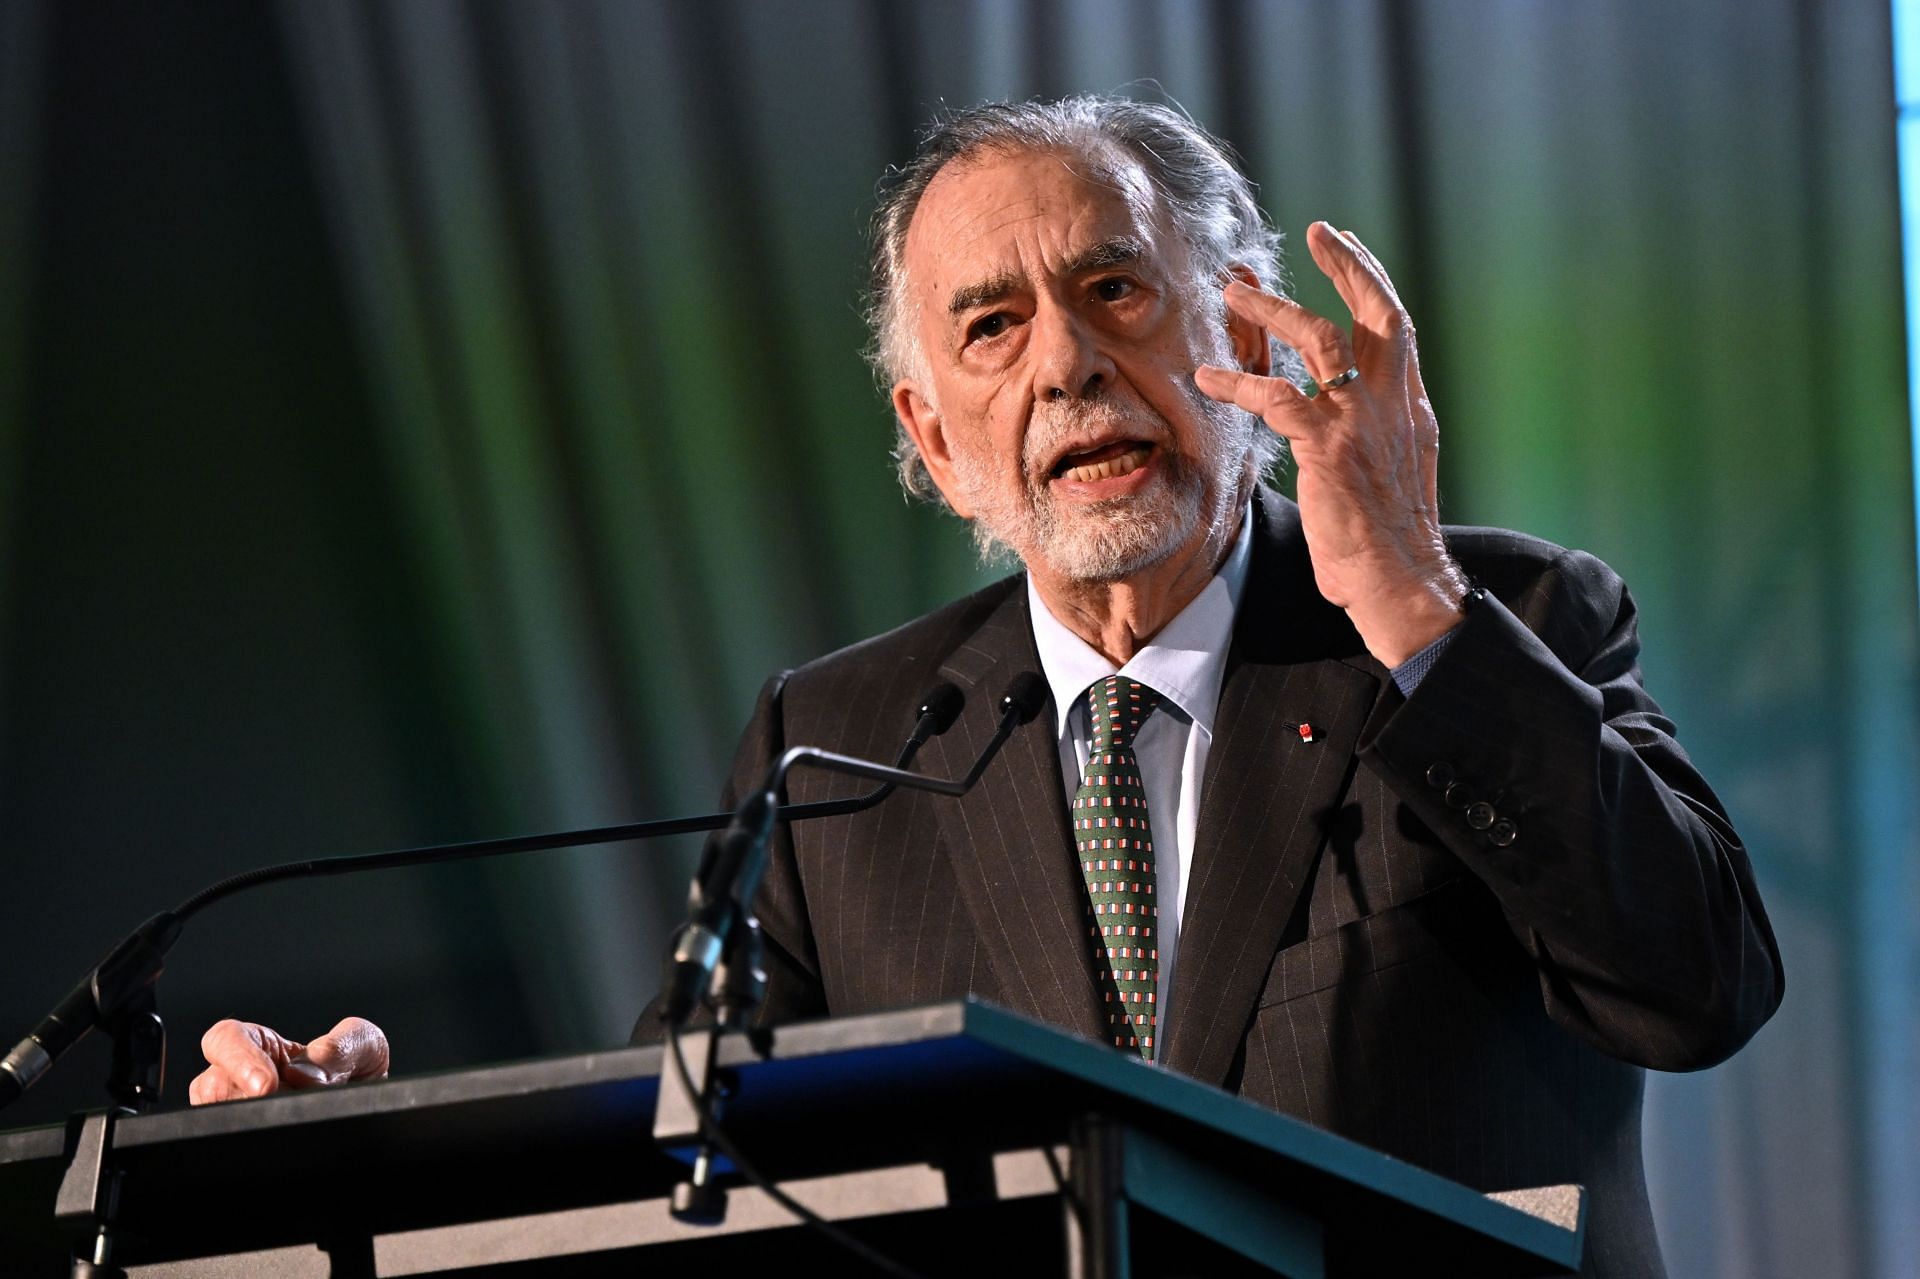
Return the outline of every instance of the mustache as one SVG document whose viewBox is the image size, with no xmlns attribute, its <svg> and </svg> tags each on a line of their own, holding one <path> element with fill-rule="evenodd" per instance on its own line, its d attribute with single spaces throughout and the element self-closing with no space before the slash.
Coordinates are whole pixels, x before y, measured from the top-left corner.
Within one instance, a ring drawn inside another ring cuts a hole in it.
<svg viewBox="0 0 1920 1279">
<path fill-rule="evenodd" d="M 1047 465 L 1063 446 L 1079 438 L 1111 431 L 1163 444 L 1171 439 L 1172 431 L 1168 421 L 1141 402 L 1103 397 L 1059 402 L 1041 401 L 1031 416 L 1022 449 L 1023 468 L 1029 476 Z"/>
</svg>

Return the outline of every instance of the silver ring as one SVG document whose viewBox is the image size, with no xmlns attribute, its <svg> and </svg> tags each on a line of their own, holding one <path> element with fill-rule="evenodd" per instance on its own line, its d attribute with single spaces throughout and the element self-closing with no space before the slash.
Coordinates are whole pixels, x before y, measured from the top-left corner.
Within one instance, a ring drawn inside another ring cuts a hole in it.
<svg viewBox="0 0 1920 1279">
<path fill-rule="evenodd" d="M 1358 379 L 1361 373 L 1356 366 L 1350 366 L 1346 371 L 1324 382 L 1320 382 L 1309 375 L 1304 389 L 1308 399 L 1316 398 L 1322 391 L 1330 391 L 1344 386 Z"/>
</svg>

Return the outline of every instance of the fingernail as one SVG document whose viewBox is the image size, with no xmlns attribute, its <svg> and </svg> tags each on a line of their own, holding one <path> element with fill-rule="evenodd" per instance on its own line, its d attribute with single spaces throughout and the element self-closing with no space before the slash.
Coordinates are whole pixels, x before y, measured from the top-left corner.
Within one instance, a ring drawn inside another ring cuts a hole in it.
<svg viewBox="0 0 1920 1279">
<path fill-rule="evenodd" d="M 308 1061 L 295 1060 L 287 1064 L 284 1071 L 310 1083 L 323 1084 L 329 1082 L 331 1077 L 327 1071 Z"/>
</svg>

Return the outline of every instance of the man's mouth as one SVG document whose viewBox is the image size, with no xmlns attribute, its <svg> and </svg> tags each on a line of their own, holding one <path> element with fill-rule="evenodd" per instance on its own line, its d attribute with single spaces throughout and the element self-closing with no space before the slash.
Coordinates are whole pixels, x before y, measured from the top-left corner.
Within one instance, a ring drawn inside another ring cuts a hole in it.
<svg viewBox="0 0 1920 1279">
<path fill-rule="evenodd" d="M 1153 452 L 1153 445 L 1144 441 L 1119 440 L 1087 450 L 1066 454 L 1054 468 L 1052 478 L 1078 482 L 1094 482 L 1125 476 L 1145 465 Z"/>
</svg>

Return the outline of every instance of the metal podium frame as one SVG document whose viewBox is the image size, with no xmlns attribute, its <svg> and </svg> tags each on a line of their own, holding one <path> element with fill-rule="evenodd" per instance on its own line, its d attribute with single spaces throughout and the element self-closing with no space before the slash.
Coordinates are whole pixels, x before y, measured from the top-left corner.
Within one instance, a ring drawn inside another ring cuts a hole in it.
<svg viewBox="0 0 1920 1279">
<path fill-rule="evenodd" d="M 759 1168 L 802 1203 L 928 1276 L 992 1268 L 998 1276 L 1065 1273 L 1072 1279 L 1129 1279 L 1174 1271 L 1322 1276 L 1385 1270 L 1502 1276 L 1568 1274 L 1580 1263 L 1586 1203 L 1578 1186 L 1535 1188 L 1489 1196 L 1128 1056 L 975 1000 L 723 1036 L 713 1055 L 727 1094 L 722 1124 Z M 89 1204 L 116 1178 L 125 1273 L 143 1279 L 279 1276 L 506 1275 L 633 1273 L 637 1260 L 725 1259 L 712 1273 L 736 1273 L 756 1257 L 791 1259 L 821 1244 L 784 1209 L 750 1186 L 731 1188 L 725 1222 L 707 1227 L 676 1221 L 667 1207 L 692 1151 L 693 1111 L 661 1047 L 637 1047 L 194 1108 L 0 1133 L 0 1255 L 5 1275 L 63 1274 L 61 1233 L 83 1233 Z M 702 1033 L 682 1038 L 690 1058 L 705 1058 Z M 835 1254 L 838 1274 L 864 1273 L 850 1254 Z"/>
</svg>

